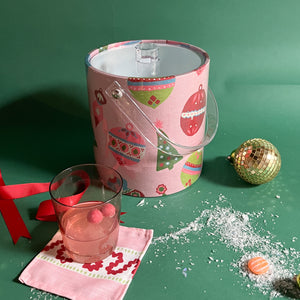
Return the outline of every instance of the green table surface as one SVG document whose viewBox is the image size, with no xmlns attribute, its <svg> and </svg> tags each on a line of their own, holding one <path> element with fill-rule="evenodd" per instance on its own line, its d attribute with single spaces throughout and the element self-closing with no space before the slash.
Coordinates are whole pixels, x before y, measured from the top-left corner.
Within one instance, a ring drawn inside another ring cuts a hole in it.
<svg viewBox="0 0 300 300">
<path fill-rule="evenodd" d="M 154 242 L 150 246 L 126 294 L 124 299 L 264 299 L 271 297 L 299 298 L 299 290 L 289 284 L 287 274 L 300 272 L 300 248 L 299 225 L 300 202 L 299 159 L 300 139 L 299 131 L 300 91 L 300 2 L 296 0 L 278 1 L 257 0 L 249 1 L 240 0 L 158 1 L 117 0 L 105 1 L 57 1 L 18 1 L 2 2 L 0 13 L 0 167 L 6 184 L 50 181 L 57 172 L 72 165 L 94 161 L 93 152 L 93 135 L 89 115 L 86 85 L 84 59 L 88 51 L 113 42 L 137 39 L 168 39 L 186 42 L 205 49 L 211 57 L 210 84 L 218 103 L 220 116 L 219 128 L 215 138 L 205 149 L 203 171 L 199 180 L 189 188 L 176 194 L 158 198 L 146 198 L 143 206 L 137 204 L 142 199 L 124 196 L 122 210 L 128 213 L 121 217 L 126 226 L 154 229 Z M 33 289 L 18 282 L 17 278 L 24 268 L 46 244 L 57 230 L 56 223 L 36 221 L 34 217 L 40 202 L 50 198 L 47 193 L 14 200 L 33 239 L 22 238 L 14 245 L 3 220 L 0 216 L 0 299 L 56 299 L 60 297 Z M 282 167 L 277 177 L 269 183 L 255 187 L 241 180 L 226 159 L 228 154 L 248 138 L 266 138 L 279 149 L 282 160 Z M 262 251 L 266 251 L 271 263 L 282 256 L 281 273 L 276 269 L 274 274 L 281 277 L 276 286 L 286 283 L 286 291 L 280 288 L 281 294 L 274 294 L 274 289 L 250 278 L 239 265 L 243 257 Z M 225 210 L 233 220 L 230 227 L 226 228 Z M 234 241 L 234 231 L 240 229 L 240 240 Z M 188 225 L 196 220 L 198 225 L 193 231 Z M 247 240 L 255 243 L 250 247 L 244 247 Z M 238 227 L 233 226 L 234 222 L 240 222 Z"/>
</svg>

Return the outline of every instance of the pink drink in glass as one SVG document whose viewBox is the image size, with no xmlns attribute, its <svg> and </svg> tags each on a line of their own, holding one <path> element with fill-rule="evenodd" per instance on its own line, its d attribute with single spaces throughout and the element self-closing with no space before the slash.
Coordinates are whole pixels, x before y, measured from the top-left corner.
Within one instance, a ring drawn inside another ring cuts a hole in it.
<svg viewBox="0 0 300 300">
<path fill-rule="evenodd" d="M 76 205 L 66 211 L 61 220 L 60 229 L 62 234 L 64 246 L 65 246 L 68 256 L 78 263 L 90 263 L 101 260 L 110 255 L 116 246 L 119 229 L 119 224 L 118 215 L 116 212 L 112 215 L 106 215 L 101 212 L 101 208 L 105 207 L 105 204 L 100 205 L 95 205 L 95 202 L 84 202 Z M 99 214 L 103 218 L 99 218 Z M 91 217 L 95 215 L 94 219 Z"/>
<path fill-rule="evenodd" d="M 121 175 L 113 169 L 103 165 L 91 164 L 85 164 L 71 167 L 63 171 L 52 179 L 49 190 L 66 251 L 68 256 L 78 263 L 91 263 L 105 259 L 112 253 L 116 246 L 118 238 L 121 206 L 122 190 L 123 183 Z"/>
</svg>

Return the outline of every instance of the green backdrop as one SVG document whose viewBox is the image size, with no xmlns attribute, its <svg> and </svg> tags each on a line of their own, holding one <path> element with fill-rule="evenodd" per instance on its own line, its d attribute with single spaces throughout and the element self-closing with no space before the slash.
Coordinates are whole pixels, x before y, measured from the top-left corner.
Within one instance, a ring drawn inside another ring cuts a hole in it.
<svg viewBox="0 0 300 300">
<path fill-rule="evenodd" d="M 124 197 L 122 210 L 128 212 L 122 218 L 126 226 L 153 228 L 157 243 L 150 246 L 124 299 L 269 299 L 269 294 L 278 297 L 299 297 L 298 290 L 293 288 L 274 295 L 274 287 L 266 287 L 247 276 L 238 264 L 245 253 L 251 254 L 265 245 L 283 254 L 283 266 L 288 271 L 300 273 L 300 241 L 299 237 L 300 187 L 299 183 L 300 39 L 299 1 L 257 0 L 248 1 L 242 0 L 166 0 L 138 1 L 104 0 L 2 1 L 0 12 L 0 86 L 0 167 L 6 184 L 49 181 L 60 170 L 79 163 L 93 162 L 93 135 L 88 111 L 84 59 L 89 50 L 114 42 L 138 39 L 166 39 L 186 42 L 205 49 L 211 57 L 210 84 L 218 103 L 220 115 L 219 129 L 215 138 L 205 149 L 203 172 L 199 180 L 191 187 L 177 194 L 161 198 L 146 199 L 145 206 L 137 206 L 141 199 Z M 57 231 L 57 224 L 36 221 L 34 217 L 39 202 L 50 197 L 45 194 L 14 200 L 32 236 L 31 240 L 22 238 L 14 245 L 2 218 L 0 218 L 1 235 L 0 252 L 0 299 L 54 299 L 55 295 L 45 294 L 19 283 L 17 276 Z M 227 155 L 244 141 L 258 136 L 270 141 L 280 150 L 283 165 L 279 174 L 272 182 L 259 186 L 252 186 L 239 179 L 226 159 Z M 198 230 L 178 234 L 207 209 L 212 213 L 223 212 L 226 208 L 231 208 L 231 217 L 241 217 L 245 225 L 245 237 L 257 242 L 257 248 L 242 249 L 242 239 L 238 244 L 230 245 L 234 236 L 232 223 L 227 232 L 221 231 L 224 216 L 212 223 L 201 221 Z M 177 231 L 178 236 L 167 241 L 156 239 Z M 282 283 L 289 283 L 287 275 L 273 272 L 282 276 Z M 270 253 L 270 262 L 275 253 Z"/>
</svg>

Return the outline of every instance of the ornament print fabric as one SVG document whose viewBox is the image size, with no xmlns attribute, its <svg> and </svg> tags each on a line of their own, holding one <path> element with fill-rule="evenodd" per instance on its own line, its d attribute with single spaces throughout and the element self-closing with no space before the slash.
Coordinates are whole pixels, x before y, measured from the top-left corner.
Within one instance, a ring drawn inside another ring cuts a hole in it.
<svg viewBox="0 0 300 300">
<path fill-rule="evenodd" d="M 156 171 L 160 171 L 167 168 L 170 170 L 173 168 L 176 163 L 180 161 L 183 157 L 184 156 L 179 156 L 178 153 L 174 147 L 168 143 L 168 141 L 161 136 L 157 135 L 158 139 L 157 146 L 158 144 L 157 163 Z M 165 136 L 167 136 L 162 130 L 161 131 Z"/>
<path fill-rule="evenodd" d="M 126 128 L 116 127 L 118 128 L 112 128 L 109 132 L 109 148 L 112 152 L 113 155 L 120 165 L 131 165 L 139 162 L 143 158 L 145 150 L 145 143 L 142 137 L 138 133 L 133 130 L 133 125 L 129 123 L 126 126 Z"/>
<path fill-rule="evenodd" d="M 203 155 L 203 150 L 197 150 L 191 155 L 185 163 L 182 169 L 181 174 L 181 179 L 182 183 L 185 188 L 192 185 L 199 177 L 201 173 L 202 169 Z"/>
<path fill-rule="evenodd" d="M 93 108 L 93 101 L 97 101 L 97 105 L 91 113 L 93 127 L 96 144 L 94 150 L 96 163 L 105 164 L 117 169 L 127 184 L 123 191 L 128 195 L 140 197 L 154 197 L 167 195 L 175 193 L 193 184 L 199 178 L 202 168 L 203 153 L 197 160 L 196 154 L 191 158 L 192 152 L 183 156 L 174 144 L 188 146 L 197 146 L 203 140 L 205 133 L 209 65 L 210 59 L 206 52 L 194 46 L 167 40 L 154 40 L 149 42 L 156 43 L 160 49 L 176 49 L 176 53 L 184 54 L 188 53 L 197 59 L 200 58 L 194 66 L 182 72 L 176 72 L 176 67 L 170 62 L 169 57 L 161 57 L 158 77 L 139 77 L 134 70 L 127 71 L 128 67 L 122 66 L 123 76 L 113 73 L 105 72 L 88 65 L 88 84 L 90 108 Z M 99 55 L 105 57 L 111 53 L 129 53 L 134 55 L 136 45 L 142 41 L 129 41 L 109 45 L 90 53 L 88 61 L 92 60 Z M 116 100 L 109 92 L 113 82 L 117 82 L 122 89 L 122 99 Z M 172 143 L 160 136 L 146 120 L 145 115 L 157 129 L 163 131 Z M 114 61 L 115 65 L 118 72 L 118 61 Z M 118 101 L 123 103 L 116 107 Z M 158 127 L 156 123 L 161 123 Z"/>
<path fill-rule="evenodd" d="M 155 109 L 167 99 L 171 93 L 175 85 L 175 76 L 168 76 L 170 77 L 156 78 L 128 78 L 128 87 L 135 99 L 141 103 Z"/>
<path fill-rule="evenodd" d="M 190 97 L 186 103 L 181 114 L 181 118 L 180 121 L 181 127 L 184 133 L 189 136 L 192 136 L 196 134 L 200 128 L 204 119 L 206 108 L 206 96 L 205 91 L 202 86 L 203 85 L 200 85 L 199 90 Z"/>
<path fill-rule="evenodd" d="M 101 261 L 85 264 L 76 263 L 65 255 L 65 250 L 60 232 L 57 232 L 52 239 L 46 246 L 33 260 L 22 273 L 19 279 L 23 284 L 71 299 L 82 300 L 110 299 L 119 300 L 123 298 L 143 258 L 151 242 L 154 230 L 150 230 L 120 226 L 119 240 L 116 248 L 112 255 Z"/>
</svg>

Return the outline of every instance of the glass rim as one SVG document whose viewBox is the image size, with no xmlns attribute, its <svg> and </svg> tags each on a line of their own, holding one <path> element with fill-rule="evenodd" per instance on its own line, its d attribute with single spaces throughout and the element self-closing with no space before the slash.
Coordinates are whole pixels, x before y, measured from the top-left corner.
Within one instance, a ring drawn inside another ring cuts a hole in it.
<svg viewBox="0 0 300 300">
<path fill-rule="evenodd" d="M 82 164 L 74 165 L 65 169 L 64 169 L 55 175 L 50 182 L 49 187 L 49 193 L 51 197 L 51 200 L 55 201 L 58 204 L 65 207 L 82 209 L 91 208 L 102 206 L 110 202 L 121 194 L 122 196 L 123 184 L 123 179 L 121 175 L 118 171 L 113 168 L 103 164 L 91 163 L 85 163 L 87 164 Z M 83 207 L 76 207 L 76 205 L 68 205 L 61 202 L 54 196 L 51 189 L 52 185 L 56 182 L 55 179 L 59 176 L 65 173 L 76 170 L 83 167 L 95 167 L 97 166 L 103 168 L 109 169 L 111 170 L 118 175 L 121 181 L 121 184 L 119 190 L 117 191 L 113 197 L 111 197 L 105 201 L 97 203 L 89 205 L 87 205 Z"/>
</svg>

